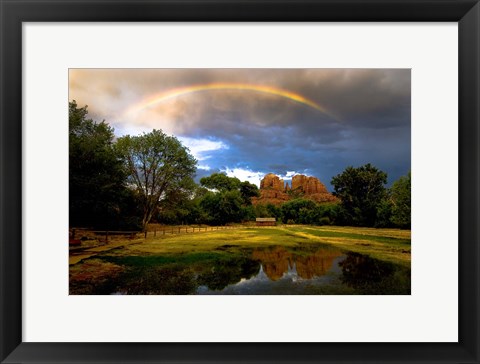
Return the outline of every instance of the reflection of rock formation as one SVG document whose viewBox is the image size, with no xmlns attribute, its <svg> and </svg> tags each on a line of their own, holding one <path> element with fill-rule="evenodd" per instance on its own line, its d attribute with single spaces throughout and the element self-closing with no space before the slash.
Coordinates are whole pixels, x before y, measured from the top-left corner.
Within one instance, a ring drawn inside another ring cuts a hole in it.
<svg viewBox="0 0 480 364">
<path fill-rule="evenodd" d="M 319 181 L 316 177 L 310 177 L 303 175 L 295 175 L 292 179 L 292 185 L 285 184 L 284 181 L 274 174 L 268 173 L 262 180 L 260 184 L 260 197 L 251 199 L 254 204 L 272 204 L 277 205 L 282 203 L 299 196 L 319 202 L 327 202 L 338 201 L 335 197 L 329 193 L 324 184 Z"/>
<path fill-rule="evenodd" d="M 254 250 L 252 254 L 252 259 L 260 261 L 263 266 L 264 271 L 271 280 L 277 280 L 282 277 L 284 273 L 288 271 L 289 265 L 292 264 L 291 257 L 292 259 L 292 255 L 282 247 L 275 247 L 274 249 Z"/>
<path fill-rule="evenodd" d="M 334 251 L 325 249 L 321 249 L 310 255 L 306 257 L 303 256 L 295 258 L 297 271 L 300 277 L 306 279 L 310 279 L 317 276 L 325 275 L 332 267 L 334 259 L 342 255 L 342 253 L 338 251 Z"/>
<path fill-rule="evenodd" d="M 281 247 L 277 247 L 273 249 L 254 250 L 252 254 L 252 259 L 260 261 L 263 266 L 263 270 L 271 280 L 278 280 L 295 265 L 299 277 L 306 279 L 310 279 L 316 276 L 321 276 L 327 273 L 332 267 L 334 259 L 342 255 L 340 251 L 325 248 L 321 248 L 314 252 L 308 255 L 297 255 Z"/>
</svg>

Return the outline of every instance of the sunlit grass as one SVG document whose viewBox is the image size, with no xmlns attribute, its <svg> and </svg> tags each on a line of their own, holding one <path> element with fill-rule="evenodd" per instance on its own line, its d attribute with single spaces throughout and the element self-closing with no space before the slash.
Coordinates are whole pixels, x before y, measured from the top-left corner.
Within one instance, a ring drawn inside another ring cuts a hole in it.
<svg viewBox="0 0 480 364">
<path fill-rule="evenodd" d="M 111 252 L 110 254 L 124 256 L 195 253 L 200 252 L 209 252 L 217 250 L 223 246 L 228 245 L 228 250 L 233 253 L 240 253 L 245 249 L 273 246 L 295 247 L 300 244 L 327 244 L 343 250 L 361 253 L 382 260 L 410 267 L 410 230 L 356 228 L 350 227 L 335 227 L 291 226 L 285 225 L 276 227 L 240 227 L 235 229 L 203 232 L 199 233 L 168 235 L 148 238 L 144 240 L 139 240 L 137 244 L 128 245 Z"/>
</svg>

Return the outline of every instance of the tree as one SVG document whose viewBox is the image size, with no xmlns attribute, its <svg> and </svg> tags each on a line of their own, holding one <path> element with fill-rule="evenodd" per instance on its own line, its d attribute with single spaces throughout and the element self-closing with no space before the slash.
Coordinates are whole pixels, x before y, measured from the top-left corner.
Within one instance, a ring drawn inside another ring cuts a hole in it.
<svg viewBox="0 0 480 364">
<path fill-rule="evenodd" d="M 259 192 L 257 186 L 246 181 L 242 183 L 237 177 L 230 177 L 223 173 L 215 173 L 210 176 L 201 178 L 200 183 L 203 187 L 210 189 L 209 193 L 205 194 L 202 199 L 200 204 L 203 210 L 209 218 L 209 223 L 218 224 L 224 224 L 230 222 L 239 222 L 243 220 L 249 220 L 254 219 L 255 215 L 254 209 L 251 202 L 251 197 L 258 196 Z"/>
<path fill-rule="evenodd" d="M 221 192 L 236 190 L 240 188 L 241 183 L 239 179 L 235 177 L 229 177 L 223 173 L 214 173 L 208 177 L 204 177 L 200 179 L 200 184 L 205 187 L 209 189 L 215 190 Z"/>
<path fill-rule="evenodd" d="M 411 173 L 409 172 L 406 176 L 402 176 L 392 184 L 391 191 L 392 211 L 391 220 L 393 224 L 401 228 L 411 228 Z"/>
<path fill-rule="evenodd" d="M 240 183 L 240 193 L 244 202 L 244 204 L 248 206 L 252 204 L 251 199 L 253 197 L 259 197 L 260 193 L 258 187 L 254 184 L 251 183 L 247 181 L 245 181 Z"/>
<path fill-rule="evenodd" d="M 121 160 L 113 148 L 114 130 L 106 122 L 96 122 L 91 119 L 87 118 L 88 112 L 87 106 L 79 108 L 74 99 L 69 105 L 69 217 L 71 226 L 82 226 L 98 228 L 130 228 L 135 225 L 133 195 L 126 187 L 126 174 Z"/>
<path fill-rule="evenodd" d="M 387 189 L 385 198 L 378 204 L 377 209 L 377 215 L 374 227 L 379 228 L 386 228 L 393 227 L 393 224 L 391 220 L 392 214 L 392 202 L 389 189 L 388 191 Z"/>
<path fill-rule="evenodd" d="M 152 132 L 143 134 L 139 136 L 126 136 L 119 138 L 116 144 L 117 149 L 124 159 L 129 177 L 129 182 L 137 191 L 139 195 L 143 212 L 142 225 L 144 230 L 158 209 L 160 201 L 186 184 L 186 181 L 192 178 L 196 170 L 196 160 L 176 137 L 164 134 L 161 130 L 154 130 Z"/>
<path fill-rule="evenodd" d="M 387 174 L 378 169 L 370 164 L 355 168 L 350 166 L 345 169 L 344 172 L 332 178 L 331 184 L 334 186 L 334 195 L 341 199 L 341 206 L 339 220 L 346 224 L 357 226 L 374 226 L 376 221 L 378 207 L 385 195 L 385 185 L 387 181 Z"/>
<path fill-rule="evenodd" d="M 283 218 L 283 222 L 286 223 L 306 224 L 310 223 L 308 220 L 308 216 L 310 212 L 314 210 L 317 204 L 314 201 L 305 199 L 295 199 L 282 204 L 281 209 Z"/>
<path fill-rule="evenodd" d="M 217 225 L 223 225 L 230 222 L 241 222 L 244 216 L 244 210 L 242 205 L 243 201 L 239 191 L 235 190 L 219 192 L 218 193 L 210 192 L 205 195 L 201 201 L 200 204 L 202 208 L 207 214 L 209 218 L 209 223 Z"/>
<path fill-rule="evenodd" d="M 315 207 L 309 212 L 306 223 L 310 224 L 319 225 L 326 225 L 335 224 L 338 210 L 338 205 L 335 203 L 317 203 Z"/>
<path fill-rule="evenodd" d="M 163 222 L 169 224 L 181 224 L 194 223 L 196 210 L 198 204 L 195 200 L 195 195 L 198 187 L 191 178 L 185 178 L 178 187 L 165 194 L 165 198 L 160 201 L 159 204 L 158 214 L 154 217 L 157 222 Z"/>
</svg>

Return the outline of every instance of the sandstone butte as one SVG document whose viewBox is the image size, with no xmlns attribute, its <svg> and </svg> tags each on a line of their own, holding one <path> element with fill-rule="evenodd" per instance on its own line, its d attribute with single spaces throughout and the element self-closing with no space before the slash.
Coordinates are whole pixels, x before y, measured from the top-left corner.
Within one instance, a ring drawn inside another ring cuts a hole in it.
<svg viewBox="0 0 480 364">
<path fill-rule="evenodd" d="M 278 205 L 291 200 L 296 197 L 300 197 L 312 200 L 318 202 L 335 202 L 339 200 L 336 197 L 329 193 L 324 184 L 315 177 L 300 175 L 294 175 L 290 186 L 273 173 L 269 173 L 260 181 L 260 197 L 251 199 L 253 204 L 271 204 Z"/>
</svg>

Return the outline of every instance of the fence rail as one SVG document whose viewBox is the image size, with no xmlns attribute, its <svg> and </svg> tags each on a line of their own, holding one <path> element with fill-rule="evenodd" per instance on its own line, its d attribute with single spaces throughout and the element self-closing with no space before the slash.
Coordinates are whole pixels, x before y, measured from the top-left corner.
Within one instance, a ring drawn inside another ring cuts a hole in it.
<svg viewBox="0 0 480 364">
<path fill-rule="evenodd" d="M 143 232 L 144 238 L 161 236 L 171 234 L 182 234 L 195 233 L 221 230 L 241 228 L 243 226 L 200 226 L 196 227 L 192 226 L 177 226 L 173 227 L 168 227 L 150 230 L 150 231 Z"/>
</svg>

